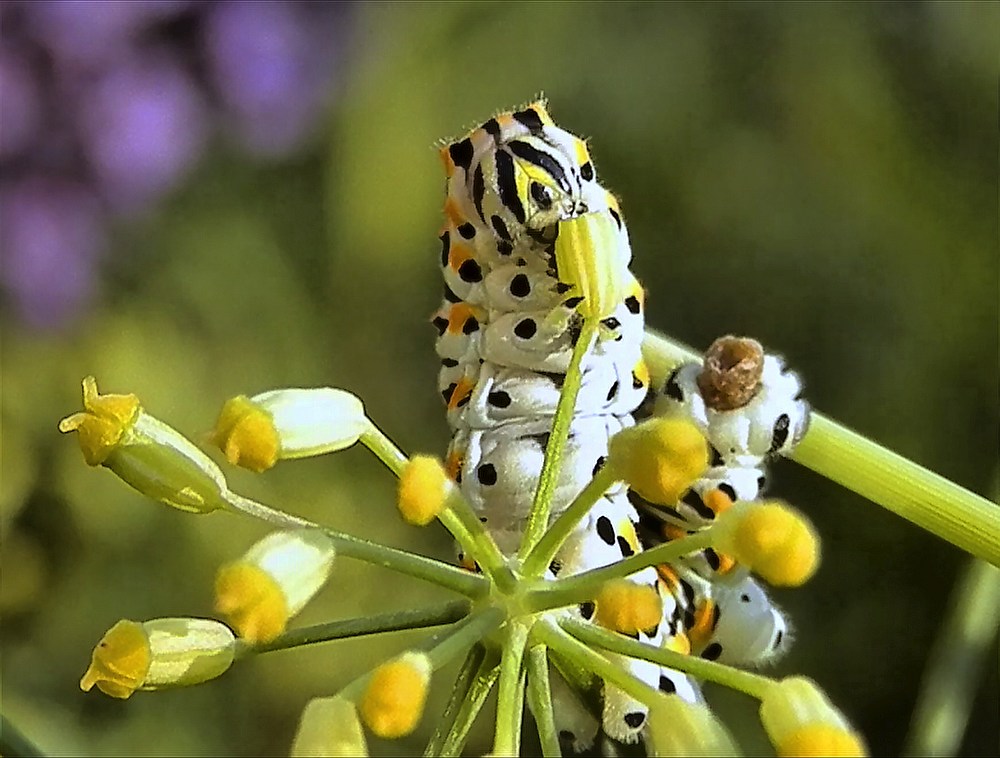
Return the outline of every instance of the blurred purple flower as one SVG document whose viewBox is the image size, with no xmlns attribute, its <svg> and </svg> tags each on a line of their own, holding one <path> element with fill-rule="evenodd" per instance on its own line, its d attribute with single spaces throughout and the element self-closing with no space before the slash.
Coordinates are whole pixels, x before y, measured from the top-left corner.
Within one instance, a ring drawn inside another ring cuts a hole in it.
<svg viewBox="0 0 1000 758">
<path fill-rule="evenodd" d="M 110 214 L 134 216 L 148 209 L 184 178 L 200 156 L 221 111 L 240 141 L 258 154 L 281 157 L 299 145 L 317 122 L 331 93 L 335 55 L 341 46 L 350 4 L 301 0 L 226 0 L 0 0 L 0 268 L 0 287 L 26 324 L 52 328 L 68 322 L 89 299 L 95 284 L 93 269 L 106 243 L 104 228 Z"/>
<path fill-rule="evenodd" d="M 42 105 L 36 76 L 25 61 L 5 46 L 0 48 L 0 117 L 0 159 L 6 158 L 30 147 L 34 137 L 40 126 Z"/>
<path fill-rule="evenodd" d="M 329 94 L 328 87 L 333 71 L 331 51 L 337 16 L 333 8 L 273 0 L 243 1 L 215 3 L 207 14 L 203 34 L 210 74 L 223 102 L 235 117 L 234 127 L 248 148 L 267 155 L 281 155 L 298 145 L 319 114 Z"/>
<path fill-rule="evenodd" d="M 28 29 L 50 52 L 57 66 L 73 69 L 89 69 L 104 65 L 118 57 L 128 48 L 136 35 L 150 25 L 167 19 L 191 6 L 190 0 L 32 0 L 19 4 L 24 8 Z"/>
<path fill-rule="evenodd" d="M 38 328 L 50 328 L 61 325 L 90 300 L 94 289 L 94 265 L 105 244 L 102 218 L 98 201 L 84 185 L 67 180 L 33 177 L 0 191 L 0 269 L 5 290 L 28 325 Z"/>
<path fill-rule="evenodd" d="M 132 213 L 142 209 L 176 184 L 198 159 L 207 136 L 205 109 L 195 83 L 181 67 L 163 55 L 154 55 L 142 60 L 131 59 L 111 69 L 96 81 L 79 104 L 79 126 L 85 154 L 109 205 L 119 212 Z"/>
</svg>

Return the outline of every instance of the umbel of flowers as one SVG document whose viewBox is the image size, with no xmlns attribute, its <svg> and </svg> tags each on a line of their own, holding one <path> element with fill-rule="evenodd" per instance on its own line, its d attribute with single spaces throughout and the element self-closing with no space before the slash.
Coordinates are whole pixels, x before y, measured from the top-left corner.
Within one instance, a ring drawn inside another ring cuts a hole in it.
<svg viewBox="0 0 1000 758">
<path fill-rule="evenodd" d="M 775 584 L 794 587 L 809 579 L 818 561 L 818 539 L 804 518 L 783 502 L 741 503 L 727 509 L 707 528 L 602 568 L 562 579 L 543 574 L 559 547 L 610 484 L 623 481 L 664 502 L 678 497 L 706 469 L 707 447 L 697 427 L 679 420 L 652 420 L 622 432 L 613 440 L 606 465 L 520 559 L 503 556 L 437 458 L 419 455 L 408 458 L 369 420 L 358 397 L 337 389 L 287 389 L 227 401 L 211 438 L 231 463 L 262 472 L 282 460 L 337 451 L 360 442 L 376 454 L 399 479 L 398 513 L 413 525 L 443 524 L 481 571 L 477 573 L 329 529 L 232 492 L 219 466 L 179 432 L 148 414 L 134 395 L 100 394 L 92 376 L 84 380 L 83 410 L 61 421 L 60 430 L 76 432 L 87 463 L 107 468 L 143 494 L 185 512 L 243 514 L 277 527 L 216 576 L 216 610 L 224 621 L 188 618 L 117 622 L 99 643 L 80 685 L 122 699 L 140 691 L 191 685 L 222 675 L 233 664 L 273 650 L 400 629 L 439 628 L 424 644 L 382 664 L 329 697 L 315 699 L 304 708 L 292 755 L 367 755 L 366 730 L 384 739 L 409 735 L 420 722 L 433 673 L 455 657 L 466 655 L 450 701 L 428 748 L 429 754 L 458 754 L 489 692 L 499 691 L 493 754 L 517 754 L 526 699 L 546 755 L 560 755 L 553 703 L 568 682 L 585 694 L 602 679 L 648 707 L 647 750 L 654 755 L 735 754 L 738 746 L 708 706 L 651 688 L 621 665 L 622 656 L 650 662 L 734 688 L 760 701 L 761 720 L 779 755 L 863 755 L 863 740 L 813 682 L 800 678 L 778 680 L 638 640 L 637 631 L 655 625 L 663 615 L 657 592 L 627 580 L 638 571 L 713 547 Z M 335 571 L 335 556 L 359 559 L 443 585 L 461 598 L 445 605 L 289 629 L 289 623 Z M 590 622 L 566 611 L 583 604 L 597 609 Z"/>
</svg>

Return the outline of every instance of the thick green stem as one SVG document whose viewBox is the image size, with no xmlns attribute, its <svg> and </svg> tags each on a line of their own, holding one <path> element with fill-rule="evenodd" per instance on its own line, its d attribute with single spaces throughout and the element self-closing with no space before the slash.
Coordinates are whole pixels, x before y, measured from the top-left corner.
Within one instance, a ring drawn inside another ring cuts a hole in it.
<svg viewBox="0 0 1000 758">
<path fill-rule="evenodd" d="M 566 606 L 593 599 L 605 581 L 630 576 L 647 567 L 671 562 L 682 556 L 696 552 L 712 545 L 712 531 L 710 527 L 693 535 L 662 544 L 624 560 L 582 573 L 548 582 L 537 582 L 525 596 L 525 606 L 535 612 Z"/>
<path fill-rule="evenodd" d="M 471 607 L 467 600 L 458 600 L 441 606 L 390 612 L 371 616 L 327 622 L 295 629 L 284 633 L 271 642 L 241 647 L 239 656 L 282 650 L 334 640 L 455 623 L 468 615 Z"/>
<path fill-rule="evenodd" d="M 1000 569 L 979 560 L 971 560 L 962 573 L 953 595 L 950 611 L 939 631 L 929 664 L 924 676 L 903 754 L 907 756 L 942 756 L 955 755 L 960 746 L 970 713 L 970 706 L 980 680 L 988 667 L 984 665 L 984 660 L 1000 625 Z"/>
<path fill-rule="evenodd" d="M 544 533 L 525 559 L 523 569 L 525 576 L 537 576 L 544 572 L 562 545 L 582 519 L 617 480 L 607 466 L 598 471 L 592 480 Z"/>
<path fill-rule="evenodd" d="M 1000 567 L 1000 507 L 819 414 L 814 411 L 808 432 L 791 456 L 793 460 L 836 482 L 980 558 Z M 662 383 L 673 367 L 683 362 L 700 361 L 700 356 L 689 348 L 659 334 L 647 332 L 643 346 L 643 353 L 655 384 Z"/>
<path fill-rule="evenodd" d="M 515 620 L 508 623 L 502 648 L 494 745 L 493 753 L 499 756 L 515 755 L 518 742 L 523 708 L 523 692 L 517 690 L 523 689 L 522 666 L 528 635 L 528 625 Z"/>
<path fill-rule="evenodd" d="M 353 558 L 429 581 L 470 597 L 480 597 L 488 591 L 489 583 L 487 579 L 464 570 L 426 557 L 371 542 L 343 533 L 322 527 L 315 523 L 270 507 L 228 491 L 225 499 L 234 509 L 284 529 L 309 528 L 322 530 L 334 545 L 339 555 Z"/>
<path fill-rule="evenodd" d="M 454 727 L 462 705 L 467 699 L 477 673 L 486 656 L 485 647 L 477 642 L 470 650 L 452 687 L 452 693 L 433 734 L 424 751 L 425 758 L 432 756 L 439 756 L 446 739 Z"/>
<path fill-rule="evenodd" d="M 1000 567 L 1000 507 L 995 504 L 920 466 L 815 412 L 811 420 L 810 429 L 792 455 L 793 460 L 858 493 L 966 551 Z"/>
<path fill-rule="evenodd" d="M 597 334 L 597 324 L 589 320 L 584 325 L 575 345 L 563 384 L 544 457 L 541 473 L 518 556 L 523 561 L 547 529 L 551 510 L 552 498 L 558 479 L 561 461 L 575 410 L 576 398 L 582 383 L 582 360 L 590 348 Z"/>
<path fill-rule="evenodd" d="M 527 686 L 528 702 L 535 720 L 542 750 L 543 758 L 560 758 L 561 752 L 555 725 L 546 648 L 544 644 L 536 644 L 529 649 L 527 663 Z"/>
<path fill-rule="evenodd" d="M 552 619 L 546 618 L 536 623 L 532 631 L 532 636 L 574 663 L 592 671 L 602 679 L 616 686 L 644 704 L 649 705 L 661 694 L 633 676 L 624 669 L 565 632 Z"/>
<path fill-rule="evenodd" d="M 695 656 L 683 654 L 636 641 L 575 619 L 566 618 L 560 621 L 560 626 L 581 642 L 597 646 L 625 656 L 653 662 L 691 675 L 697 678 L 715 682 L 759 699 L 775 681 L 766 677 Z"/>
</svg>

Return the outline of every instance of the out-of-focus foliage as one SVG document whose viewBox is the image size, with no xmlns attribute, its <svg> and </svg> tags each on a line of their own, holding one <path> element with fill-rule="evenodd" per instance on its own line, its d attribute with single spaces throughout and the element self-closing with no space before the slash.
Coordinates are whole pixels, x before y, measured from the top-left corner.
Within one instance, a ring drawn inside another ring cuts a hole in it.
<svg viewBox="0 0 1000 758">
<path fill-rule="evenodd" d="M 210 614 L 213 571 L 263 534 L 258 526 L 222 515 L 194 519 L 144 501 L 108 474 L 86 468 L 74 444 L 56 433 L 56 420 L 79 406 L 79 379 L 93 372 L 106 392 L 138 392 L 148 410 L 193 436 L 208 429 L 225 398 L 281 386 L 339 385 L 361 394 L 371 415 L 407 450 L 441 452 L 447 441 L 428 317 L 440 298 L 436 245 L 443 182 L 434 143 L 544 90 L 559 124 L 590 137 L 599 173 L 621 195 L 651 324 L 700 348 L 727 331 L 754 335 L 801 371 L 814 406 L 975 491 L 989 494 L 997 463 L 996 45 L 1000 6 L 985 3 L 841 4 L 550 3 L 364 4 L 351 21 L 352 61 L 321 140 L 292 160 L 263 166 L 219 146 L 157 215 L 116 230 L 95 304 L 60 335 L 38 336 L 5 315 L 2 338 L 2 583 L 4 712 L 45 749 L 58 754 L 286 754 L 297 716 L 309 697 L 332 693 L 373 662 L 405 647 L 404 635 L 270 654 L 198 688 L 136 696 L 126 704 L 77 690 L 92 646 L 117 619 Z M 832 484 L 787 463 L 776 468 L 772 490 L 808 511 L 824 539 L 824 564 L 810 585 L 776 595 L 795 621 L 797 645 L 777 670 L 814 676 L 865 734 L 875 755 L 898 752 L 917 693 L 919 678 L 961 557 L 956 550 Z M 354 449 L 330 458 L 283 464 L 263 477 L 233 472 L 234 487 L 354 533 L 446 557 L 448 539 L 402 525 L 392 505 L 392 479 L 371 457 Z M 435 588 L 344 560 L 332 583 L 300 617 L 301 623 L 419 604 L 439 594 Z M 982 755 L 996 749 L 998 686 L 993 668 L 978 698 L 963 752 Z M 766 749 L 752 706 L 739 696 L 709 691 L 750 754 Z M 417 742 L 372 743 L 373 751 L 412 752 Z M 432 691 L 431 710 L 450 690 L 443 676 Z"/>
</svg>

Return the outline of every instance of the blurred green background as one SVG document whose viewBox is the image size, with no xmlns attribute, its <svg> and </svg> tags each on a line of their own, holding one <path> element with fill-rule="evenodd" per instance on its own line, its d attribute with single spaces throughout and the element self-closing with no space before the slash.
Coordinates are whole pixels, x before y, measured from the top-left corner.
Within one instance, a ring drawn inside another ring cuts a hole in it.
<svg viewBox="0 0 1000 758">
<path fill-rule="evenodd" d="M 557 123 L 589 139 L 601 179 L 622 198 L 640 280 L 648 287 L 648 323 L 700 349 L 724 332 L 754 335 L 800 370 L 813 406 L 976 492 L 996 498 L 998 449 L 997 52 L 999 6 L 994 3 L 454 3 L 364 4 L 355 9 L 340 90 L 319 140 L 293 160 L 263 165 L 220 147 L 149 221 L 116 229 L 115 250 L 102 269 L 102 298 L 64 334 L 42 336 L 5 317 L 2 336 L 2 710 L 44 749 L 55 754 L 131 755 L 286 754 L 299 712 L 310 697 L 334 692 L 377 660 L 408 645 L 407 634 L 268 655 L 201 687 L 115 701 L 76 687 L 96 640 L 118 619 L 210 614 L 213 571 L 265 532 L 258 525 L 222 515 L 194 518 L 142 500 L 109 474 L 85 467 L 75 442 L 56 433 L 59 418 L 79 408 L 79 379 L 93 372 L 105 392 L 137 392 L 149 411 L 194 437 L 208 428 L 226 397 L 284 386 L 335 385 L 360 393 L 374 419 L 407 451 L 443 452 L 449 437 L 435 383 L 437 368 L 428 318 L 441 296 L 436 249 L 443 181 L 434 144 L 544 90 Z M 801 591 L 774 593 L 793 619 L 797 644 L 776 671 L 814 676 L 864 732 L 875 755 L 900 751 L 928 653 L 963 554 L 847 491 L 787 462 L 775 467 L 772 491 L 803 507 L 824 538 L 824 563 L 817 577 Z M 343 530 L 448 559 L 451 544 L 440 530 L 416 531 L 398 523 L 390 475 L 364 450 L 284 465 L 262 477 L 234 471 L 234 488 Z M 415 606 L 444 596 L 434 588 L 344 559 L 327 589 L 298 619 L 302 623 Z M 994 647 L 961 751 L 967 755 L 996 754 L 999 698 Z M 752 754 L 767 750 L 751 701 L 711 689 L 709 694 Z M 401 755 L 416 750 L 435 719 L 411 740 L 372 748 Z M 451 691 L 444 675 L 433 689 L 436 704 Z M 485 737 L 470 746 L 473 755 L 489 749 Z"/>
</svg>

